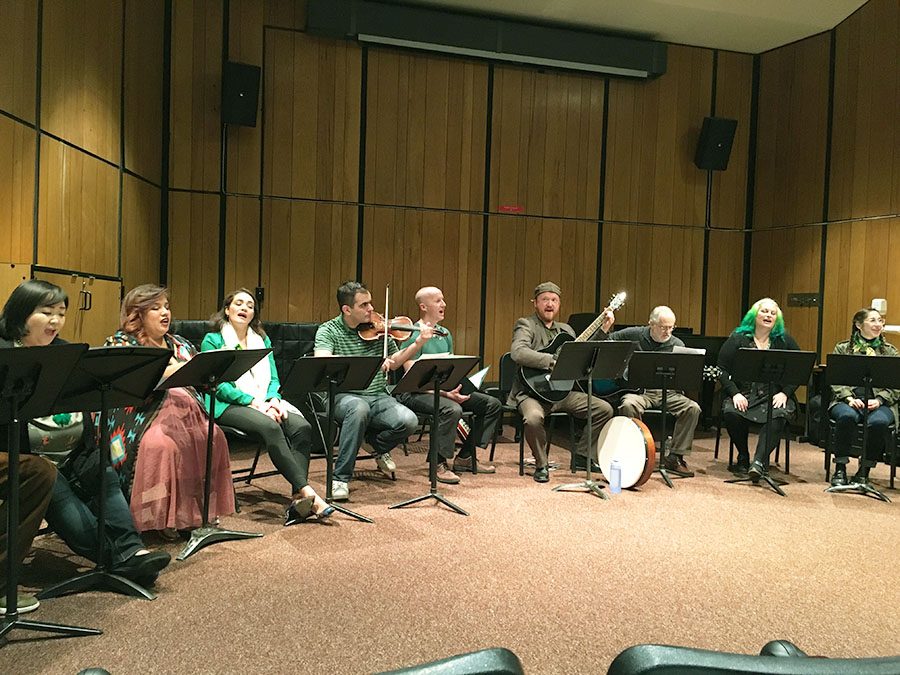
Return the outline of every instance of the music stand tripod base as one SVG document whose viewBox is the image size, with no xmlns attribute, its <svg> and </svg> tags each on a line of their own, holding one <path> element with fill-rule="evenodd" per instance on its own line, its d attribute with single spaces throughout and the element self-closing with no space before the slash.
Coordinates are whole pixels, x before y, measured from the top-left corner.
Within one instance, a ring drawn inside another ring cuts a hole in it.
<svg viewBox="0 0 900 675">
<path fill-rule="evenodd" d="M 407 507 L 422 501 L 432 498 L 456 512 L 467 517 L 469 513 L 444 497 L 443 495 L 436 491 L 431 491 L 428 493 L 394 505 L 390 506 L 389 509 L 395 509 Z"/>
<path fill-rule="evenodd" d="M 835 493 L 852 492 L 873 497 L 883 502 L 891 503 L 891 501 L 885 494 L 868 484 L 856 483 L 850 483 L 846 485 L 831 486 L 825 489 L 824 492 Z"/>
<path fill-rule="evenodd" d="M 262 537 L 263 533 L 255 533 L 229 530 L 207 525 L 192 530 L 190 538 L 188 542 L 176 559 L 182 561 L 205 546 L 223 541 L 249 539 Z"/>
<path fill-rule="evenodd" d="M 72 593 L 77 593 L 95 589 L 108 590 L 135 597 L 142 597 L 148 600 L 154 600 L 157 596 L 151 591 L 125 577 L 108 571 L 99 566 L 96 569 L 64 581 L 43 590 L 36 594 L 37 599 L 43 600 L 61 596 Z"/>
<path fill-rule="evenodd" d="M 750 482 L 754 485 L 759 485 L 761 481 L 765 482 L 771 489 L 781 496 L 786 497 L 786 493 L 779 487 L 788 483 L 773 478 L 767 474 L 764 474 L 757 477 L 748 475 L 730 479 L 723 481 L 726 483 L 734 484 L 744 482 Z"/>
<path fill-rule="evenodd" d="M 588 477 L 584 481 L 577 483 L 572 483 L 555 486 L 552 490 L 562 492 L 587 492 L 595 495 L 602 499 L 607 500 L 611 498 L 602 490 L 604 486 Z"/>
</svg>

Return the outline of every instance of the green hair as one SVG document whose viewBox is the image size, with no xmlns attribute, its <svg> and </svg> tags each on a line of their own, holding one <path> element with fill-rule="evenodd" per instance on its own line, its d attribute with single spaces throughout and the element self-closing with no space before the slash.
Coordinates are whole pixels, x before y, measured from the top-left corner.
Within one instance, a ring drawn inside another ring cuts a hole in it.
<svg viewBox="0 0 900 675">
<path fill-rule="evenodd" d="M 775 322 L 771 331 L 773 337 L 779 338 L 785 336 L 785 328 L 783 314 L 780 308 L 776 302 L 770 298 L 762 298 L 753 304 L 744 316 L 739 326 L 735 329 L 735 333 L 751 336 L 755 334 L 756 324 L 756 319 L 761 305 L 765 302 L 772 302 L 777 307 L 777 313 Z"/>
</svg>

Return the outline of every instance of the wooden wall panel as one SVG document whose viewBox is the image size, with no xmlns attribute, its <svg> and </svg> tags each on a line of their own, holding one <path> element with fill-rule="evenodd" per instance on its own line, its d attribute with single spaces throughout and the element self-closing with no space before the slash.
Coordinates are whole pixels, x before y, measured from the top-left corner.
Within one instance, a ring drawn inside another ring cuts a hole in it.
<svg viewBox="0 0 900 675">
<path fill-rule="evenodd" d="M 786 328 L 804 350 L 815 350 L 818 330 L 818 310 L 814 308 L 786 306 L 788 293 L 798 292 L 817 293 L 819 286 L 821 228 L 812 226 L 764 230 L 753 233 L 750 296 L 751 303 L 763 297 L 771 297 L 778 303 L 784 313 Z M 734 323 L 735 327 L 741 319 L 740 315 Z"/>
<path fill-rule="evenodd" d="M 629 302 L 616 316 L 621 323 L 644 324 L 653 305 L 669 304 L 676 313 L 679 325 L 700 328 L 702 304 L 703 226 L 705 221 L 706 175 L 692 164 L 702 119 L 709 113 L 713 56 L 711 50 L 670 45 L 667 74 L 651 83 L 611 80 L 610 87 L 605 224 L 603 230 L 603 258 L 600 262 L 603 294 L 624 288 L 629 294 Z"/>
<path fill-rule="evenodd" d="M 265 24 L 269 26 L 276 26 L 291 29 L 304 30 L 306 27 L 306 22 L 307 4 L 306 0 L 266 0 L 265 5 Z"/>
<path fill-rule="evenodd" d="M 136 178 L 126 174 L 124 178 L 122 213 L 122 275 L 124 287 L 130 288 L 143 283 L 158 283 L 160 266 L 160 189 Z M 180 241 L 176 239 L 174 245 L 179 245 Z"/>
<path fill-rule="evenodd" d="M 41 125 L 47 131 L 112 162 L 119 163 L 120 143 L 122 16 L 122 0 L 46 0 L 43 4 L 43 46 L 41 84 Z"/>
<path fill-rule="evenodd" d="M 893 0 L 871 0 L 836 29 L 836 45 L 833 132 L 829 214 L 830 220 L 900 213 L 900 133 L 897 122 L 900 105 L 900 79 L 897 75 L 897 65 L 900 61 L 900 41 L 897 36 L 900 25 L 900 4 Z"/>
<path fill-rule="evenodd" d="M 129 1 L 125 6 L 124 146 L 125 168 L 157 184 L 161 183 L 163 68 L 164 0 L 143 0 L 139 2 Z"/>
<path fill-rule="evenodd" d="M 370 49 L 368 59 L 368 89 L 366 136 L 366 202 L 377 204 L 388 204 L 481 211 L 483 207 L 486 128 L 487 67 L 484 63 L 381 49 Z"/>
<path fill-rule="evenodd" d="M 0 109 L 34 124 L 35 114 L 36 60 L 37 30 L 37 0 L 0 1 L 0 62 L 3 66 L 0 70 Z"/>
<path fill-rule="evenodd" d="M 441 288 L 448 306 L 445 323 L 454 335 L 454 351 L 459 354 L 475 354 L 479 353 L 482 241 L 482 217 L 473 215 L 387 208 L 366 208 L 363 246 L 363 278 L 372 292 L 376 310 L 384 312 L 384 291 L 387 284 L 391 286 L 391 315 L 407 315 L 415 321 L 419 316 L 414 297 L 419 288 L 432 285 Z"/>
<path fill-rule="evenodd" d="M 825 291 L 822 354 L 830 353 L 836 343 L 849 337 L 852 315 L 859 309 L 870 306 L 873 298 L 886 298 L 888 306 L 886 317 L 888 324 L 900 324 L 900 266 L 895 261 L 900 242 L 900 217 L 876 221 L 832 224 L 828 228 Z M 887 339 L 900 348 L 900 335 L 888 334 Z"/>
<path fill-rule="evenodd" d="M 741 306 L 743 277 L 744 233 L 740 231 L 717 230 L 710 233 L 708 263 L 707 318 L 705 334 L 727 336 L 739 323 L 745 309 Z M 694 326 L 695 332 L 699 332 L 699 324 Z"/>
<path fill-rule="evenodd" d="M 115 276 L 118 272 L 118 218 L 119 178 L 117 169 L 97 159 L 45 136 L 41 143 L 38 255 L 37 263 L 41 265 Z"/>
<path fill-rule="evenodd" d="M 0 263 L 0 297 L 4 298 L 4 302 L 11 292 L 21 283 L 31 277 L 31 264 L 21 264 L 9 263 L 4 261 Z"/>
<path fill-rule="evenodd" d="M 218 0 L 196 0 L 192 2 L 173 2 L 172 9 L 171 110 L 170 121 L 170 186 L 174 188 L 217 191 L 220 185 L 221 130 L 220 125 L 222 41 L 222 3 Z"/>
<path fill-rule="evenodd" d="M 752 55 L 729 52 L 718 52 L 716 99 L 716 116 L 736 119 L 738 123 L 727 170 L 713 172 L 711 225 L 715 228 L 743 229 L 746 221 L 746 203 L 748 152 L 750 128 L 753 59 Z"/>
<path fill-rule="evenodd" d="M 228 172 L 227 179 L 228 191 L 250 194 L 259 194 L 260 188 L 262 125 L 261 109 L 262 103 L 262 80 L 257 111 L 257 125 L 253 127 L 230 125 L 227 131 Z M 254 0 L 238 0 L 229 4 L 229 31 L 228 40 L 229 60 L 261 67 L 263 56 L 265 4 Z"/>
<path fill-rule="evenodd" d="M 258 199 L 241 197 L 229 197 L 227 201 L 226 216 L 226 246 L 224 263 L 225 273 L 225 294 L 239 287 L 255 288 L 259 282 L 260 218 L 260 203 Z"/>
<path fill-rule="evenodd" d="M 761 58 L 754 223 L 754 229 L 778 226 L 821 222 L 823 209 L 826 134 L 827 128 L 830 39 L 826 33 L 763 54 Z"/>
<path fill-rule="evenodd" d="M 219 198 L 215 195 L 180 193 L 170 193 L 169 225 L 168 284 L 171 290 L 171 301 L 173 314 L 176 318 L 195 319 L 208 317 L 217 309 L 218 299 L 219 238 L 218 234 L 219 212 Z"/>
<path fill-rule="evenodd" d="M 338 315 L 335 295 L 337 287 L 345 280 L 354 278 L 356 270 L 357 232 L 357 207 L 299 201 L 275 200 L 266 199 L 263 210 L 262 283 L 266 289 L 265 318 L 274 321 L 323 321 Z"/>
<path fill-rule="evenodd" d="M 560 317 L 564 322 L 571 313 L 593 311 L 595 302 L 597 226 L 593 223 L 508 216 L 492 216 L 489 222 L 484 363 L 497 366 L 502 355 L 509 350 L 512 329 L 516 319 L 533 312 L 531 301 L 534 287 L 543 281 L 555 281 L 562 289 Z M 601 291 L 604 301 L 608 294 L 620 289 L 604 285 Z"/>
<path fill-rule="evenodd" d="M 0 115 L 0 232 L 5 233 L 0 239 L 0 260 L 7 262 L 31 262 L 33 257 L 33 212 L 34 190 L 35 134 L 31 128 Z"/>
<path fill-rule="evenodd" d="M 358 198 L 361 59 L 360 48 L 353 43 L 315 38 L 304 34 L 273 30 L 267 32 L 266 61 L 263 74 L 266 99 L 264 153 L 264 193 L 270 195 L 356 202 Z"/>
<path fill-rule="evenodd" d="M 490 209 L 495 212 L 506 206 L 520 207 L 529 215 L 597 219 L 599 207 L 599 183 L 604 83 L 600 77 L 558 72 L 543 72 L 508 66 L 496 66 L 495 71 L 492 127 Z"/>
</svg>

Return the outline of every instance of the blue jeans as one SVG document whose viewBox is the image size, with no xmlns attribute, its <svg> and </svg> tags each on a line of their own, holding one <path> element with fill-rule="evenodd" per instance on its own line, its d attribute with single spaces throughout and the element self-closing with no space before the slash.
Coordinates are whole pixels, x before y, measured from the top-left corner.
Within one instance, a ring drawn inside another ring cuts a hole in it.
<svg viewBox="0 0 900 675">
<path fill-rule="evenodd" d="M 78 555 L 97 563 L 98 535 L 97 519 L 90 506 L 76 494 L 66 476 L 64 466 L 57 475 L 51 499 L 45 518 L 53 531 Z M 105 475 L 105 490 L 106 550 L 109 562 L 114 566 L 128 559 L 144 546 L 134 524 L 128 502 L 123 495 L 118 475 L 111 467 L 107 467 Z"/>
<path fill-rule="evenodd" d="M 832 451 L 837 464 L 847 464 L 853 443 L 857 436 L 857 425 L 863 421 L 863 412 L 855 409 L 846 403 L 840 402 L 831 407 L 830 415 L 835 422 L 835 446 Z M 891 408 L 883 405 L 868 413 L 868 425 L 867 446 L 864 455 L 860 457 L 860 465 L 872 467 L 883 458 L 888 426 L 895 420 Z"/>
<path fill-rule="evenodd" d="M 351 479 L 360 447 L 365 439 L 371 444 L 376 455 L 387 453 L 414 432 L 418 424 L 416 415 L 389 395 L 385 394 L 373 395 L 363 395 L 347 393 L 338 393 L 335 398 L 335 419 L 340 424 L 339 451 L 334 470 L 334 479 L 347 482 Z"/>
</svg>

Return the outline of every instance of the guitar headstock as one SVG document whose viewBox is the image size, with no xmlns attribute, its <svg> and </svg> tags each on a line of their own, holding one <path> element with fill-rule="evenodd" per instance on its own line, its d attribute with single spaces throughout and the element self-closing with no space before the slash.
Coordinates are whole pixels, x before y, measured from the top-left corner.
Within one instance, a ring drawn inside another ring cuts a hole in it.
<svg viewBox="0 0 900 675">
<path fill-rule="evenodd" d="M 620 291 L 612 296 L 608 304 L 607 309 L 611 311 L 615 311 L 622 307 L 625 303 L 627 295 L 626 291 Z"/>
</svg>

